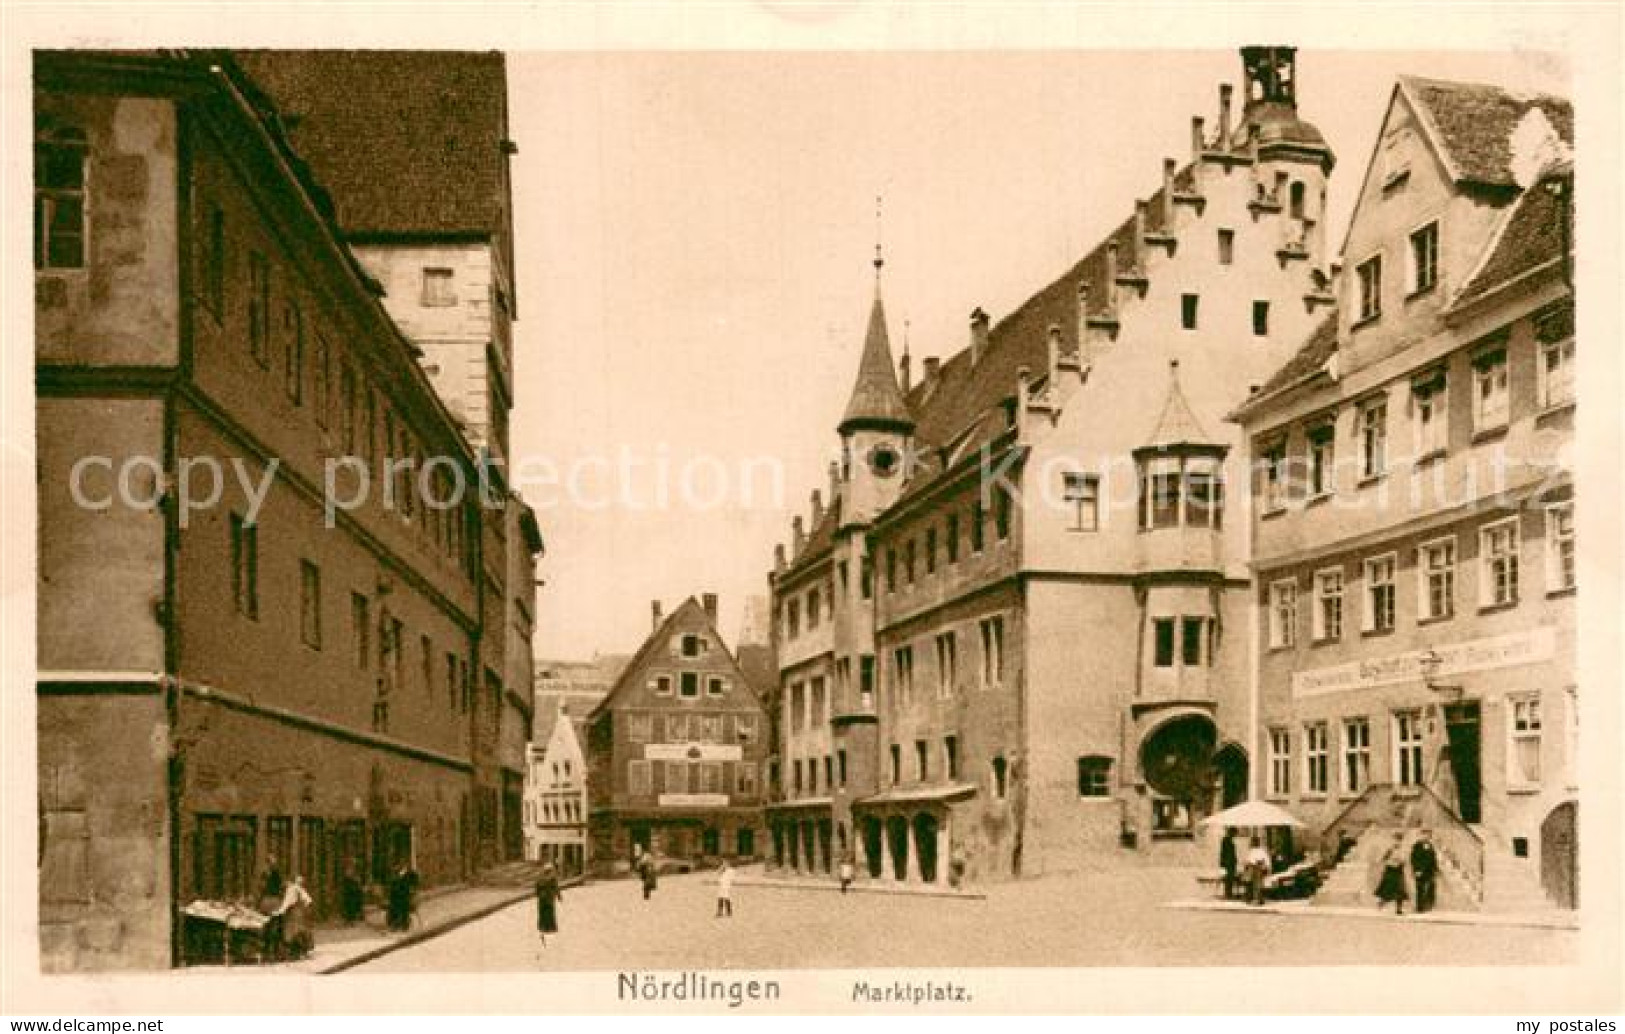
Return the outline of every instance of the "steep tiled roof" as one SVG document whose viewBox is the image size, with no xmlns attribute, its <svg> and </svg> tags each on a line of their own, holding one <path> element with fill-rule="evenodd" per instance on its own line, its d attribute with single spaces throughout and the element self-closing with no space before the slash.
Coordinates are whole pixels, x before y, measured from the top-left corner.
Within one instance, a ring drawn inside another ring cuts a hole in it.
<svg viewBox="0 0 1625 1034">
<path fill-rule="evenodd" d="M 1403 76 L 1400 85 L 1418 104 L 1459 177 L 1465 181 L 1497 186 L 1514 186 L 1512 135 L 1522 118 L 1531 110 L 1539 109 L 1566 144 L 1573 145 L 1573 117 L 1571 104 L 1565 99 L 1544 95 L 1520 97 L 1495 86 Z"/>
<path fill-rule="evenodd" d="M 883 304 L 877 284 L 876 294 L 871 309 L 864 346 L 854 387 L 840 427 L 844 433 L 847 429 L 860 426 L 912 427 L 914 422 L 898 384 L 889 344 Z"/>
<path fill-rule="evenodd" d="M 1244 412 L 1263 400 L 1281 392 L 1324 368 L 1338 350 L 1338 325 L 1337 310 L 1328 313 L 1299 350 L 1262 385 L 1259 391 L 1251 396 L 1236 412 Z"/>
<path fill-rule="evenodd" d="M 239 51 L 236 58 L 280 108 L 289 137 L 336 202 L 338 222 L 346 234 L 491 234 L 503 231 L 507 206 L 504 141 L 507 131 L 505 61 L 500 52 L 330 51 Z"/>
<path fill-rule="evenodd" d="M 1571 218 L 1562 195 L 1572 196 L 1572 168 L 1566 168 L 1546 176 L 1524 192 L 1507 214 L 1483 262 L 1452 304 L 1458 308 L 1481 298 L 1495 288 L 1562 255 L 1566 239 L 1565 222 Z"/>
<path fill-rule="evenodd" d="M 839 524 L 839 507 L 838 502 L 826 508 L 820 518 L 809 531 L 802 547 L 790 560 L 786 570 L 787 574 L 816 561 L 829 553 L 834 541 L 834 534 Z"/>
</svg>

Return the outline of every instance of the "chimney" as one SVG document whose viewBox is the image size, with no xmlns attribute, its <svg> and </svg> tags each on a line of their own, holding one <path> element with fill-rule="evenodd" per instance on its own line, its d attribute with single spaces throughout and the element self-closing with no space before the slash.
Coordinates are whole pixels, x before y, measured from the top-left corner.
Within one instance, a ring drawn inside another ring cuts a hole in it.
<svg viewBox="0 0 1625 1034">
<path fill-rule="evenodd" d="M 780 543 L 775 545 L 774 550 L 774 569 L 775 573 L 782 572 L 786 566 L 786 554 L 784 544 Z"/>
<path fill-rule="evenodd" d="M 1163 162 L 1163 195 L 1162 200 L 1163 232 L 1171 236 L 1174 231 L 1175 220 L 1174 215 L 1174 203 L 1176 160 L 1168 156 Z"/>
<path fill-rule="evenodd" d="M 1219 135 L 1217 146 L 1222 151 L 1228 152 L 1230 148 L 1229 140 L 1230 132 L 1230 118 L 1233 87 L 1231 83 L 1226 82 L 1219 85 Z"/>
<path fill-rule="evenodd" d="M 811 515 L 810 522 L 811 526 L 816 527 L 823 517 L 823 500 L 821 490 L 814 488 L 811 494 Z"/>
<path fill-rule="evenodd" d="M 834 506 L 839 497 L 840 473 L 840 466 L 838 462 L 832 460 L 828 466 L 829 497 L 830 505 Z"/>
<path fill-rule="evenodd" d="M 1137 260 L 1140 270 L 1144 272 L 1145 263 L 1137 258 L 1143 253 L 1144 241 L 1147 230 L 1148 201 L 1143 200 L 1136 200 L 1133 219 L 1134 231 L 1134 238 Z"/>
<path fill-rule="evenodd" d="M 1010 425 L 1016 428 L 1018 441 L 1025 439 L 1024 426 L 1026 422 L 1026 412 L 1029 396 L 1031 372 L 1029 366 L 1023 365 L 1017 369 L 1017 382 L 1010 420 Z"/>
<path fill-rule="evenodd" d="M 940 357 L 933 356 L 927 357 L 923 360 L 924 377 L 924 383 L 928 385 L 932 384 L 940 375 Z"/>
<path fill-rule="evenodd" d="M 1058 384 L 1061 349 L 1061 331 L 1059 325 L 1051 323 L 1048 328 L 1047 340 L 1049 389 L 1053 398 Z"/>
<path fill-rule="evenodd" d="M 793 518 L 792 525 L 792 554 L 799 556 L 805 543 L 805 531 L 802 517 L 798 515 Z"/>
<path fill-rule="evenodd" d="M 662 606 L 659 600 L 652 600 L 650 605 L 651 613 L 651 631 L 657 630 L 662 623 L 663 617 Z"/>
<path fill-rule="evenodd" d="M 1199 163 L 1204 149 L 1204 119 L 1200 116 L 1193 116 L 1191 123 L 1191 135 L 1192 157 L 1193 163 Z"/>
<path fill-rule="evenodd" d="M 989 317 L 983 309 L 977 307 L 970 316 L 971 336 L 971 359 L 973 366 L 978 363 L 987 349 L 989 337 Z"/>
<path fill-rule="evenodd" d="M 709 621 L 713 626 L 717 623 L 718 617 L 718 596 L 714 593 L 703 593 L 701 599 L 702 607 Z"/>
</svg>

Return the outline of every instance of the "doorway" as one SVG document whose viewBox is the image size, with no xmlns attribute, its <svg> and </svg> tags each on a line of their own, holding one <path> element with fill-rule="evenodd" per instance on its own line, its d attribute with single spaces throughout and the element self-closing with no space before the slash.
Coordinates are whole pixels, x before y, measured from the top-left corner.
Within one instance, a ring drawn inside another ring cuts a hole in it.
<svg viewBox="0 0 1625 1034">
<path fill-rule="evenodd" d="M 708 858 L 713 858 L 720 855 L 720 832 L 715 826 L 707 826 L 703 832 L 703 855 Z"/>
<path fill-rule="evenodd" d="M 862 819 L 862 837 L 867 871 L 870 878 L 877 879 L 882 876 L 884 860 L 883 856 L 884 852 L 882 824 L 878 817 L 867 816 Z"/>
<path fill-rule="evenodd" d="M 901 882 L 907 878 L 907 863 L 909 832 L 908 819 L 899 815 L 894 815 L 887 819 L 887 830 L 894 877 Z"/>
<path fill-rule="evenodd" d="M 913 825 L 921 880 L 926 883 L 935 883 L 937 868 L 938 819 L 933 815 L 923 812 L 915 816 Z"/>
<path fill-rule="evenodd" d="M 1248 783 L 1248 765 L 1245 751 L 1233 742 L 1222 747 L 1215 755 L 1213 764 L 1220 792 L 1220 810 L 1241 804 L 1247 799 Z"/>
<path fill-rule="evenodd" d="M 1451 769 L 1456 783 L 1457 812 L 1464 823 L 1476 824 L 1481 821 L 1482 776 L 1481 771 L 1481 729 L 1480 706 L 1479 701 L 1464 701 L 1445 706 L 1444 713 Z"/>
<path fill-rule="evenodd" d="M 1577 802 L 1570 801 L 1559 805 L 1546 817 L 1541 826 L 1541 879 L 1543 888 L 1554 903 L 1565 909 L 1578 909 L 1577 820 Z"/>
</svg>

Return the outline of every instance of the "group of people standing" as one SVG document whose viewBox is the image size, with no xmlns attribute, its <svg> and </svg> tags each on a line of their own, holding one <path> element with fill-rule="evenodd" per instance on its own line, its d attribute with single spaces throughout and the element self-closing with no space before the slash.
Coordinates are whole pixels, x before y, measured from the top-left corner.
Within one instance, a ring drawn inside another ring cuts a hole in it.
<svg viewBox="0 0 1625 1034">
<path fill-rule="evenodd" d="M 1407 854 L 1415 891 L 1415 913 L 1424 913 L 1432 910 L 1436 901 L 1438 866 L 1438 855 L 1432 843 L 1430 830 L 1424 828 L 1419 831 Z M 1404 832 L 1395 831 L 1392 842 L 1383 853 L 1381 874 L 1375 892 L 1379 910 L 1392 901 L 1397 914 L 1403 914 L 1405 903 L 1409 897 L 1405 871 L 1407 856 L 1404 845 Z"/>
<path fill-rule="evenodd" d="M 1245 856 L 1240 855 L 1236 842 L 1236 830 L 1226 828 L 1220 846 L 1220 866 L 1223 873 L 1223 886 L 1225 899 L 1234 899 L 1238 887 L 1245 889 L 1248 902 L 1255 905 L 1263 905 L 1265 881 L 1272 870 L 1272 858 L 1259 836 L 1252 836 Z"/>
<path fill-rule="evenodd" d="M 259 910 L 269 917 L 265 930 L 265 952 L 275 960 L 303 958 L 315 948 L 311 911 L 313 899 L 305 887 L 302 874 L 295 874 L 291 880 L 284 880 L 277 861 L 273 859 L 262 880 Z"/>
</svg>

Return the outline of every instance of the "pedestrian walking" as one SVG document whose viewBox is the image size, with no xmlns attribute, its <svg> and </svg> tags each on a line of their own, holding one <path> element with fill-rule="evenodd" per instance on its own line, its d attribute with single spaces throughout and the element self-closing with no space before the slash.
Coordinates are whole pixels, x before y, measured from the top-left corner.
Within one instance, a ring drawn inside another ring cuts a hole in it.
<svg viewBox="0 0 1625 1034">
<path fill-rule="evenodd" d="M 1402 915 L 1404 904 L 1408 896 L 1405 880 L 1405 856 L 1403 850 L 1403 833 L 1396 832 L 1392 843 L 1385 852 L 1382 858 L 1382 871 L 1376 890 L 1377 905 L 1379 910 L 1391 900 L 1395 905 L 1396 915 Z"/>
<path fill-rule="evenodd" d="M 657 886 L 657 866 L 651 853 L 645 852 L 642 857 L 640 867 L 640 874 L 643 898 L 646 902 L 650 899 Z"/>
<path fill-rule="evenodd" d="M 1223 874 L 1223 897 L 1228 900 L 1235 896 L 1239 862 L 1234 829 L 1227 827 L 1224 831 L 1219 850 L 1219 864 Z"/>
<path fill-rule="evenodd" d="M 1245 859 L 1249 903 L 1260 907 L 1264 902 L 1264 884 L 1271 867 L 1271 861 L 1269 853 L 1262 843 L 1260 837 L 1255 835 L 1251 838 L 1248 852 Z"/>
<path fill-rule="evenodd" d="M 852 883 L 854 878 L 854 866 L 850 856 L 843 856 L 838 867 L 838 874 L 841 893 L 845 894 Z"/>
<path fill-rule="evenodd" d="M 732 893 L 734 878 L 734 870 L 725 858 L 720 865 L 717 880 L 716 918 L 726 917 L 731 918 L 733 914 Z"/>
<path fill-rule="evenodd" d="M 1410 863 L 1416 889 L 1415 912 L 1420 913 L 1431 911 L 1436 901 L 1438 862 L 1437 852 L 1431 842 L 1431 831 L 1425 828 L 1419 831 L 1418 836 L 1410 851 Z"/>
<path fill-rule="evenodd" d="M 552 864 L 548 862 L 543 868 L 534 886 L 537 910 L 537 927 L 541 943 L 545 946 L 546 934 L 558 932 L 558 907 L 561 902 L 562 893 L 556 870 Z"/>
</svg>

